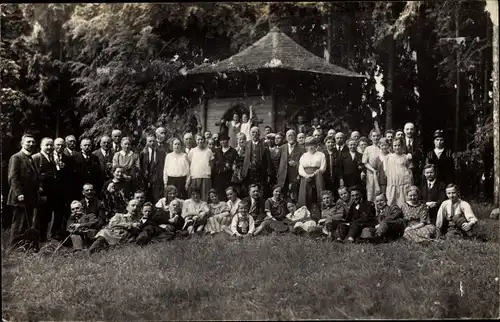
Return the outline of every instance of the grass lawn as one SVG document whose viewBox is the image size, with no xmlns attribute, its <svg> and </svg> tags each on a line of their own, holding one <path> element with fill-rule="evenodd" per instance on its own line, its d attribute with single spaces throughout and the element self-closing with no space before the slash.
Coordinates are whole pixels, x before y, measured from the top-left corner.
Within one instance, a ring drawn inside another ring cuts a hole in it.
<svg viewBox="0 0 500 322">
<path fill-rule="evenodd" d="M 408 243 L 402 240 L 388 244 L 376 245 L 357 244 L 347 245 L 288 235 L 278 236 L 274 235 L 242 240 L 230 240 L 222 235 L 156 243 L 143 248 L 131 245 L 95 254 L 90 260 L 82 256 L 65 256 L 64 252 L 55 256 L 8 254 L 2 249 L 2 300 L 3 318 L 10 320 L 160 320 L 337 319 L 372 318 L 412 319 L 425 318 L 499 318 L 499 270 L 498 221 L 487 219 L 478 222 L 478 229 L 489 241 L 434 242 L 427 246 Z M 477 213 L 481 219 L 488 216 L 485 210 Z"/>
</svg>

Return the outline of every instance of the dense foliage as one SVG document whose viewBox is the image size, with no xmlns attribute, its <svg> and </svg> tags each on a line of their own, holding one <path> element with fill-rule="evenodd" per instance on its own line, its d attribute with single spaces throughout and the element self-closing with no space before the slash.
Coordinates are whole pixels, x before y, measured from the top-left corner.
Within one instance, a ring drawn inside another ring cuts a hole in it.
<svg viewBox="0 0 500 322">
<path fill-rule="evenodd" d="M 138 138 L 153 125 L 166 124 L 173 135 L 196 126 L 195 106 L 202 100 L 203 89 L 185 82 L 182 73 L 195 65 L 224 59 L 238 52 L 264 35 L 276 23 L 293 39 L 315 54 L 327 57 L 331 62 L 370 76 L 364 83 L 348 92 L 335 93 L 319 90 L 325 85 L 318 79 L 302 84 L 303 89 L 315 93 L 313 105 L 318 116 L 341 128 L 355 127 L 367 132 L 373 125 L 372 112 L 383 128 L 388 114 L 393 128 L 401 128 L 406 121 L 415 120 L 428 146 L 431 142 L 430 133 L 437 128 L 443 128 L 451 145 L 457 120 L 460 128 L 457 149 L 470 151 L 462 156 L 471 162 L 486 151 L 491 138 L 491 131 L 484 131 L 491 123 L 491 22 L 484 11 L 485 1 L 410 1 L 406 2 L 259 3 L 79 4 L 2 4 L 0 62 L 2 82 L 1 95 L 1 128 L 3 153 L 9 155 L 18 143 L 18 138 L 27 130 L 38 136 L 63 136 L 71 133 L 95 138 L 115 126 Z M 375 77 L 381 77 L 385 92 L 382 96 L 375 89 Z M 460 112 L 456 120 L 456 88 L 458 78 Z"/>
</svg>

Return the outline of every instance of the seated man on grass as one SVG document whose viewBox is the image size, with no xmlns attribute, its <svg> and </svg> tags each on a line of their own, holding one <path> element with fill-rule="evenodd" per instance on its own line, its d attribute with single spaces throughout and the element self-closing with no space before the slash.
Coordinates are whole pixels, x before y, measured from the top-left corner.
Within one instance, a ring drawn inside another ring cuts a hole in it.
<svg viewBox="0 0 500 322">
<path fill-rule="evenodd" d="M 70 206 L 71 214 L 68 220 L 67 225 L 67 230 L 70 234 L 70 238 L 72 242 L 74 252 L 75 251 L 80 251 L 84 249 L 84 247 L 89 245 L 90 241 L 94 239 L 99 227 L 99 218 L 95 214 L 91 213 L 84 213 L 83 204 L 79 201 L 73 201 Z"/>
<path fill-rule="evenodd" d="M 446 188 L 446 195 L 448 199 L 441 203 L 437 215 L 436 224 L 437 238 L 454 239 L 469 238 L 473 236 L 472 229 L 478 220 L 475 215 L 469 203 L 464 201 L 459 198 L 459 191 L 457 185 L 453 184 L 449 184 Z"/>
<path fill-rule="evenodd" d="M 250 184 L 248 189 L 249 193 L 249 196 L 241 201 L 245 201 L 249 206 L 249 214 L 253 217 L 256 229 L 252 235 L 257 235 L 263 231 L 263 230 L 267 231 L 267 228 L 272 218 L 266 214 L 265 207 L 265 201 L 261 195 L 261 191 L 258 185 L 254 184 Z"/>
<path fill-rule="evenodd" d="M 336 240 L 340 242 L 347 238 L 347 242 L 353 243 L 361 234 L 364 228 L 374 228 L 377 224 L 375 208 L 373 204 L 363 199 L 362 190 L 359 186 L 351 188 L 351 195 L 352 203 L 349 209 L 345 222 L 339 225 L 337 229 L 337 236 Z"/>
<path fill-rule="evenodd" d="M 175 238 L 176 232 L 181 230 L 184 223 L 181 213 L 181 203 L 177 200 L 174 199 L 171 203 L 168 210 L 156 210 L 152 203 L 147 202 L 143 205 L 142 212 L 143 216 L 141 220 L 142 226 L 139 234 L 136 239 L 136 243 L 141 246 L 148 244 L 155 236 L 165 240 L 171 240 Z"/>
<path fill-rule="evenodd" d="M 405 229 L 405 222 L 403 218 L 402 210 L 396 205 L 389 206 L 387 203 L 387 199 L 384 192 L 375 197 L 375 204 L 377 216 L 377 224 L 372 228 L 364 228 L 362 234 L 367 240 L 375 242 L 376 241 L 384 241 L 397 239 L 403 236 Z"/>
<path fill-rule="evenodd" d="M 132 198 L 127 205 L 127 213 L 123 214 L 119 213 L 115 214 L 110 220 L 107 226 L 99 231 L 96 236 L 96 239 L 89 249 L 89 253 L 95 252 L 107 247 L 131 241 L 138 234 L 140 226 L 140 209 L 138 206 L 138 201 Z"/>
</svg>

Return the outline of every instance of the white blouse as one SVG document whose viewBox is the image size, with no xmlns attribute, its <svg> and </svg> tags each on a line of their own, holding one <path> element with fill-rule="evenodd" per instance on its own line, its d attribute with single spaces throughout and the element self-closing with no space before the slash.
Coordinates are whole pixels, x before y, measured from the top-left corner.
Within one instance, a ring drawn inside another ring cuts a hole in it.
<svg viewBox="0 0 500 322">
<path fill-rule="evenodd" d="M 189 152 L 188 157 L 190 164 L 190 175 L 192 179 L 199 178 L 210 178 L 211 172 L 210 162 L 214 157 L 212 152 L 209 148 L 201 149 L 199 147 L 195 147 Z"/>
<path fill-rule="evenodd" d="M 179 154 L 175 152 L 171 152 L 166 155 L 164 167 L 164 182 L 167 182 L 167 177 L 179 177 L 188 176 L 190 167 L 188 158 L 186 153 L 181 153 Z"/>
<path fill-rule="evenodd" d="M 233 217 L 238 212 L 238 208 L 241 201 L 238 197 L 234 203 L 230 200 L 227 201 L 227 204 L 230 211 L 230 213 Z"/>
<path fill-rule="evenodd" d="M 304 169 L 307 168 L 312 167 L 319 168 L 319 172 L 322 173 L 325 171 L 326 167 L 326 158 L 324 153 L 322 152 L 316 151 L 318 152 L 312 153 L 307 152 L 302 155 L 299 161 L 299 173 L 302 177 L 306 177 L 308 176 Z"/>
</svg>

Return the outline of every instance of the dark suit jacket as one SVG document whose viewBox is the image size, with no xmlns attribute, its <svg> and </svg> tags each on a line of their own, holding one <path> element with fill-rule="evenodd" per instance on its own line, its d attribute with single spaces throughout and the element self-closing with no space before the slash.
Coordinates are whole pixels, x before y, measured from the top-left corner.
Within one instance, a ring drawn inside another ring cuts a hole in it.
<svg viewBox="0 0 500 322">
<path fill-rule="evenodd" d="M 434 201 L 440 204 L 446 199 L 445 189 L 446 185 L 443 182 L 436 180 L 432 188 L 432 189 L 429 190 L 427 180 L 423 180 L 420 187 L 420 191 L 422 198 L 422 202 L 427 202 Z"/>
<path fill-rule="evenodd" d="M 439 159 L 433 149 L 427 153 L 426 158 L 425 164 L 431 164 L 435 165 L 436 169 L 436 176 L 437 180 L 441 181 L 446 184 L 453 183 L 455 180 L 455 161 L 454 156 L 452 151 L 448 149 L 444 149 Z"/>
<path fill-rule="evenodd" d="M 346 144 L 344 144 L 342 150 L 339 151 L 337 148 L 337 145 L 334 146 L 334 148 L 337 154 L 336 153 L 337 160 L 341 160 L 340 159 L 342 156 L 343 155 L 347 153 L 348 155 L 349 151 L 349 150 Z"/>
<path fill-rule="evenodd" d="M 57 187 L 56 174 L 57 170 L 56 167 L 55 162 L 49 162 L 45 156 L 40 153 L 37 153 L 32 156 L 32 158 L 38 170 L 39 174 L 39 178 L 43 191 L 40 195 L 52 198 L 56 197 L 57 191 Z"/>
<path fill-rule="evenodd" d="M 7 205 L 14 206 L 21 206 L 17 198 L 21 195 L 24 195 L 24 204 L 28 206 L 36 206 L 38 199 L 38 190 L 40 186 L 38 170 L 35 164 L 30 157 L 28 157 L 24 152 L 20 151 L 13 155 L 12 155 L 9 161 L 8 174 L 8 179 L 10 187 L 7 199 Z"/>
<path fill-rule="evenodd" d="M 80 202 L 82 203 L 83 209 L 85 214 L 94 214 L 99 220 L 99 227 L 101 227 L 105 225 L 107 221 L 107 217 L 106 210 L 104 206 L 103 202 L 95 197 L 94 197 L 89 200 L 89 204 L 87 207 L 87 203 L 85 199 L 86 198 L 81 199 Z"/>
<path fill-rule="evenodd" d="M 97 156 L 91 154 L 89 155 L 90 159 L 89 161 L 90 163 L 88 168 L 85 167 L 85 163 L 84 158 L 81 152 L 78 152 L 73 158 L 73 163 L 75 171 L 75 184 L 80 192 L 85 183 L 89 183 L 93 184 L 95 191 L 101 191 L 104 182 L 103 177 L 101 170 L 101 166 Z"/>
<path fill-rule="evenodd" d="M 344 181 L 344 186 L 349 187 L 356 185 L 362 185 L 361 174 L 365 168 L 362 162 L 362 156 L 359 152 L 355 152 L 355 156 L 353 161 L 350 153 L 348 152 L 341 156 L 340 163 L 340 168 L 341 176 Z"/>
<path fill-rule="evenodd" d="M 247 197 L 243 199 L 243 200 L 247 202 L 250 210 L 249 211 L 250 215 L 254 218 L 255 221 L 259 222 L 263 221 L 266 216 L 265 209 L 265 202 L 264 198 L 260 198 L 258 199 L 254 209 L 252 209 L 252 206 L 251 197 Z"/>
<path fill-rule="evenodd" d="M 73 154 L 69 154 L 71 153 L 69 152 L 68 148 L 66 148 L 63 150 L 63 154 L 69 157 L 72 157 L 74 156 L 79 152 L 77 151 L 75 150 L 77 149 L 73 150 Z"/>
<path fill-rule="evenodd" d="M 270 159 L 269 150 L 265 148 L 265 145 L 261 139 L 256 146 L 255 150 L 258 155 L 258 160 L 257 167 L 260 171 L 263 177 L 263 179 L 267 178 L 268 174 L 273 172 L 271 168 L 272 166 Z M 242 175 L 244 178 L 247 176 L 248 172 L 251 162 L 251 155 L 253 147 L 253 143 L 251 140 L 246 143 L 244 160 L 243 162 Z"/>
<path fill-rule="evenodd" d="M 333 173 L 331 173 L 330 166 L 330 155 L 326 149 L 323 153 L 325 154 L 326 164 L 326 169 L 324 173 L 323 172 L 323 176 L 325 183 L 331 182 L 333 179 L 334 187 L 338 188 L 340 178 L 341 174 L 341 158 L 337 158 L 337 154 L 335 151 L 332 155 L 334 159 L 333 162 Z M 336 195 L 337 191 L 331 191 Z"/>
<path fill-rule="evenodd" d="M 408 153 L 412 154 L 412 158 L 410 166 L 413 174 L 413 179 L 415 184 L 420 184 L 421 175 L 421 171 L 423 164 L 423 154 L 422 145 L 420 141 L 417 137 L 413 137 L 413 143 L 410 149 L 406 144 L 406 138 L 403 138 L 403 145 L 402 149 L 404 154 L 408 154 Z"/>
<path fill-rule="evenodd" d="M 359 209 L 356 209 L 356 204 L 351 204 L 346 220 L 346 222 L 350 222 L 362 225 L 376 225 L 377 221 L 375 207 L 373 203 L 364 200 L 361 201 Z"/>
<path fill-rule="evenodd" d="M 298 169 L 300 157 L 305 153 L 305 149 L 298 144 L 296 144 L 291 154 L 288 153 L 288 142 L 280 147 L 280 161 L 278 169 L 277 180 L 277 185 L 283 186 L 288 178 L 298 178 Z M 291 160 L 295 161 L 296 165 L 295 167 L 288 166 L 288 162 Z"/>
<path fill-rule="evenodd" d="M 139 153 L 139 163 L 141 174 L 145 183 L 149 183 L 150 186 L 163 186 L 163 174 L 166 152 L 160 149 L 156 148 L 154 152 L 156 155 L 155 159 L 151 165 L 149 163 L 149 152 L 147 146 Z"/>
<path fill-rule="evenodd" d="M 108 170 L 107 165 L 107 163 L 112 163 L 113 158 L 114 154 L 113 154 L 111 149 L 107 152 L 106 158 L 103 154 L 100 148 L 91 153 L 94 155 L 98 158 L 101 169 L 101 173 L 103 176 L 104 181 L 106 181 L 112 178 L 112 175 L 111 170 Z"/>
</svg>

